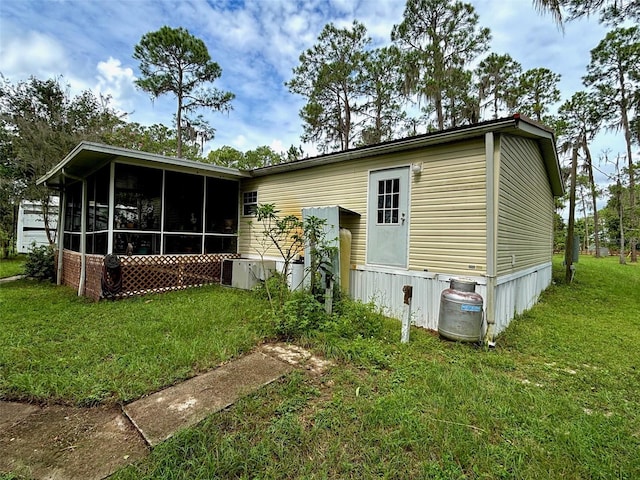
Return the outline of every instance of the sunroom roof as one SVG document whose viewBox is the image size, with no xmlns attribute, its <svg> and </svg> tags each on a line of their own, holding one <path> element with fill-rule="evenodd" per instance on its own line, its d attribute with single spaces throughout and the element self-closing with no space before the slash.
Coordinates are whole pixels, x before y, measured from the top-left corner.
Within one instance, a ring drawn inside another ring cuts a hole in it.
<svg viewBox="0 0 640 480">
<path fill-rule="evenodd" d="M 38 180 L 38 184 L 45 184 L 50 187 L 55 188 L 59 187 L 70 180 L 84 178 L 114 160 L 122 160 L 150 166 L 233 180 L 249 177 L 249 174 L 233 168 L 223 167 L 206 163 L 155 154 L 96 143 L 83 141 L 74 148 L 64 159 Z"/>
</svg>

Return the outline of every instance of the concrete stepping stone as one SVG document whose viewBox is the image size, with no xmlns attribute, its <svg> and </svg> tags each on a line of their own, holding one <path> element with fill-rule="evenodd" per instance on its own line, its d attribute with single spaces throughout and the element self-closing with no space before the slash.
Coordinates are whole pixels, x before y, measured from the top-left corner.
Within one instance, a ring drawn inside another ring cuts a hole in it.
<svg viewBox="0 0 640 480">
<path fill-rule="evenodd" d="M 274 381 L 290 371 L 293 367 L 260 352 L 255 352 L 211 371 L 126 405 L 123 411 L 140 432 L 149 445 L 154 446 L 169 438 L 178 431 L 196 424 L 209 415 L 230 406 L 239 398 L 255 391 L 261 387 Z"/>
</svg>

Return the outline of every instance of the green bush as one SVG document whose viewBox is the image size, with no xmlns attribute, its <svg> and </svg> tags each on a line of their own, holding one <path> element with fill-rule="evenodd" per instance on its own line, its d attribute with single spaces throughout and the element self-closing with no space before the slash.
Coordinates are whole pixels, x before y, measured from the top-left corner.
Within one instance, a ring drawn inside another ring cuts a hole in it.
<svg viewBox="0 0 640 480">
<path fill-rule="evenodd" d="M 48 245 L 38 246 L 33 245 L 28 254 L 24 267 L 25 275 L 41 280 L 55 280 L 55 252 L 53 246 Z"/>
<path fill-rule="evenodd" d="M 356 338 L 360 337 L 364 338 L 375 337 L 382 331 L 384 315 L 380 314 L 373 303 L 367 303 L 367 304 L 344 297 L 334 306 L 334 313 L 331 323 L 325 326 L 325 330 L 329 330 L 341 337 L 348 338 Z"/>
<path fill-rule="evenodd" d="M 308 291 L 303 292 L 290 292 L 281 309 L 272 313 L 274 332 L 278 337 L 284 340 L 292 340 L 307 336 L 311 336 L 320 332 L 325 336 L 349 339 L 376 337 L 382 330 L 384 316 L 378 312 L 373 304 L 366 304 L 346 298 L 342 299 L 334 305 L 334 313 L 330 315 L 326 313 L 323 303 Z"/>
<path fill-rule="evenodd" d="M 307 292 L 293 292 L 287 301 L 285 301 L 281 311 L 274 313 L 275 333 L 280 337 L 286 340 L 292 340 L 311 333 L 313 331 L 318 329 L 329 317 L 325 312 L 323 304 L 318 301 L 313 295 Z"/>
</svg>

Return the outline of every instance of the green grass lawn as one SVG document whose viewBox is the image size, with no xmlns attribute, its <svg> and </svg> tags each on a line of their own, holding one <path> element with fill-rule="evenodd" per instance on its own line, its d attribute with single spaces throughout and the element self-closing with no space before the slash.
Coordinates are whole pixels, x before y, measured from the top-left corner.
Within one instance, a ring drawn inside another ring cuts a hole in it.
<svg viewBox="0 0 640 480">
<path fill-rule="evenodd" d="M 157 447 L 146 461 L 118 472 L 115 479 L 162 478 L 186 479 L 233 478 L 426 478 L 629 479 L 640 478 L 640 268 L 636 265 L 619 266 L 616 258 L 599 259 L 581 258 L 575 282 L 569 286 L 553 286 L 544 294 L 539 305 L 513 322 L 492 350 L 440 340 L 437 336 L 422 330 L 413 330 L 410 344 L 401 346 L 398 322 L 390 322 L 380 337 L 341 342 L 312 339 L 307 344 L 331 354 L 340 364 L 320 379 L 297 372 Z M 556 274 L 561 277 L 560 259 L 556 259 Z"/>
<path fill-rule="evenodd" d="M 96 303 L 78 297 L 73 289 L 33 280 L 23 280 L 0 285 L 0 398 L 8 399 L 88 405 L 129 401 L 213 367 L 254 347 L 264 336 L 260 315 L 267 304 L 250 293 L 213 286 L 111 302 L 103 301 Z"/>
<path fill-rule="evenodd" d="M 156 447 L 146 460 L 115 473 L 114 479 L 375 478 L 494 479 L 499 478 L 634 479 L 640 476 L 640 266 L 617 264 L 617 258 L 597 259 L 582 257 L 574 284 L 552 286 L 532 310 L 514 321 L 492 349 L 444 341 L 431 332 L 413 328 L 410 344 L 400 344 L 400 322 L 390 320 L 375 338 L 341 339 L 321 334 L 307 338 L 301 343 L 334 359 L 337 365 L 321 378 L 297 371 Z M 65 401 L 80 404 L 126 401 L 196 373 L 253 347 L 265 334 L 260 314 L 266 304 L 249 293 L 211 287 L 117 302 L 87 303 L 68 289 L 29 281 L 0 286 L 0 393 L 6 398 Z M 559 257 L 554 262 L 556 276 L 562 277 Z"/>
<path fill-rule="evenodd" d="M 24 274 L 24 264 L 26 260 L 26 255 L 18 255 L 7 259 L 0 258 L 0 278 L 5 278 L 14 276 Z"/>
</svg>

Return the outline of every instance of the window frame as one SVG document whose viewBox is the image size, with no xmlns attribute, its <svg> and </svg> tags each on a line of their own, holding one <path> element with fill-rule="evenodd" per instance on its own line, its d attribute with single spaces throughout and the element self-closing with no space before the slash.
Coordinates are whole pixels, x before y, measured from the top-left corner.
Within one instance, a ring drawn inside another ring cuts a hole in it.
<svg viewBox="0 0 640 480">
<path fill-rule="evenodd" d="M 258 205 L 258 190 L 252 190 L 250 191 L 242 191 L 242 198 L 243 201 L 242 206 L 242 217 L 255 217 Z M 248 195 L 253 195 L 254 199 L 247 200 Z"/>
</svg>

